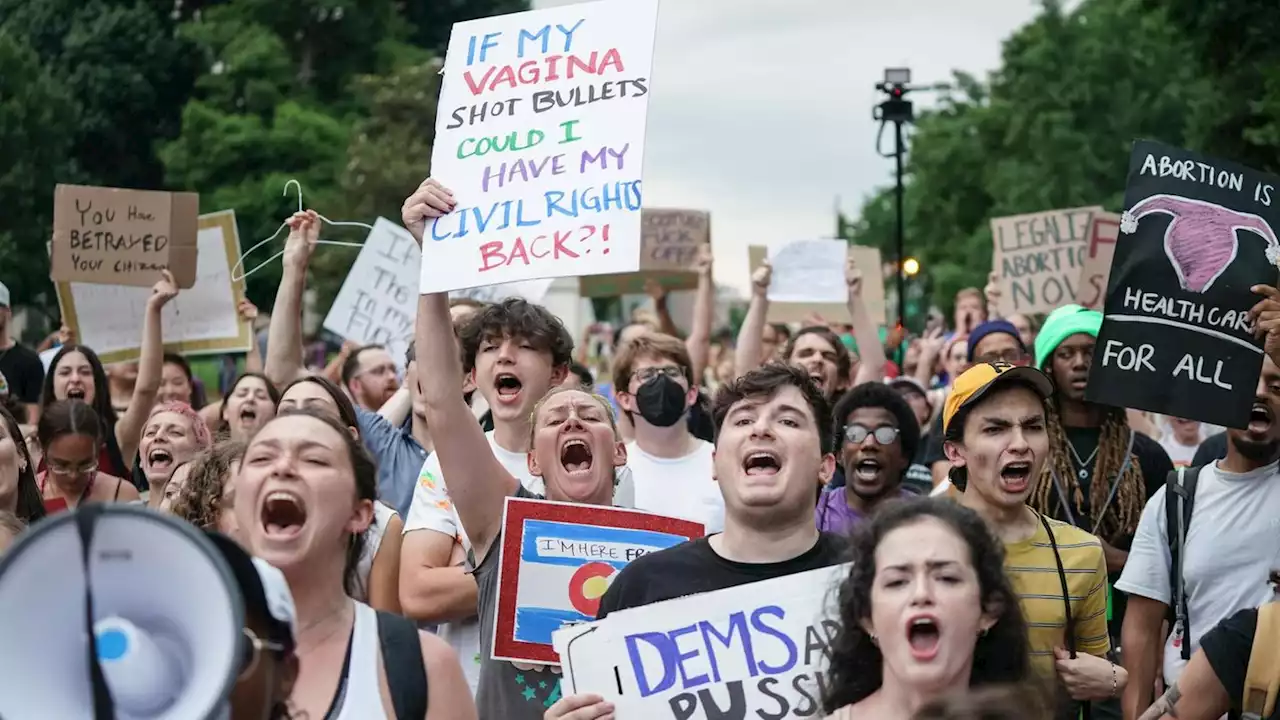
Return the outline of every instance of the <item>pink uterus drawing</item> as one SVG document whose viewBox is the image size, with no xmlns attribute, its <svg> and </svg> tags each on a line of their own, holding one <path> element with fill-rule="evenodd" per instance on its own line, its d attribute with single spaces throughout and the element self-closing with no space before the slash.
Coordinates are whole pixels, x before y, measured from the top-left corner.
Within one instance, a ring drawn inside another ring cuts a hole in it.
<svg viewBox="0 0 1280 720">
<path fill-rule="evenodd" d="M 1266 220 L 1256 215 L 1237 211 L 1204 201 L 1164 194 L 1147 197 L 1122 214 L 1120 232 L 1131 234 L 1136 231 L 1141 218 L 1154 213 L 1162 213 L 1172 216 L 1164 235 L 1164 248 L 1178 277 L 1182 289 L 1197 293 L 1206 292 L 1234 260 L 1239 250 L 1235 230 L 1247 230 L 1260 236 L 1267 242 L 1266 257 L 1273 265 L 1280 261 L 1280 242 Z"/>
</svg>

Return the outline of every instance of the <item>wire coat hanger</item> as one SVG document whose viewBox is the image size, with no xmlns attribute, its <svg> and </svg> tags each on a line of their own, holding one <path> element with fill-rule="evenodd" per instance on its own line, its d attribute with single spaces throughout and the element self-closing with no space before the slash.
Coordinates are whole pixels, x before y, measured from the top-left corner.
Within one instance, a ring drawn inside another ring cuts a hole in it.
<svg viewBox="0 0 1280 720">
<path fill-rule="evenodd" d="M 285 251 L 283 249 L 250 270 L 237 277 L 236 272 L 240 269 L 248 255 L 260 247 L 276 238 L 282 230 L 286 229 L 288 225 L 287 221 L 281 224 L 271 236 L 257 243 L 242 254 L 231 271 L 232 282 L 240 282 L 283 255 Z M 322 221 L 332 226 L 346 226 L 359 227 L 374 231 L 373 226 L 364 223 L 348 221 L 333 221 L 324 216 L 317 213 L 317 217 Z M 303 193 L 300 182 L 295 179 L 290 179 L 285 185 L 282 195 L 287 196 L 290 186 L 296 186 L 297 192 L 298 212 L 304 212 Z M 315 244 L 363 248 L 364 242 L 333 241 L 318 239 Z"/>
</svg>

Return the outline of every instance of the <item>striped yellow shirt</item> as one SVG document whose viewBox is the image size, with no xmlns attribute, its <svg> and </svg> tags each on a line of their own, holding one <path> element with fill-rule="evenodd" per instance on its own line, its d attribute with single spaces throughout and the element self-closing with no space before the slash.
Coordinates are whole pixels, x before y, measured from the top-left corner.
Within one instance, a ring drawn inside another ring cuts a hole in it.
<svg viewBox="0 0 1280 720">
<path fill-rule="evenodd" d="M 1066 647 L 1065 637 L 1066 619 L 1061 581 L 1049 536 L 1042 525 L 1037 523 L 1037 533 L 1026 541 L 1005 544 L 1006 555 L 1005 568 L 1014 590 L 1018 594 L 1027 624 L 1033 667 L 1046 677 L 1055 676 L 1054 647 Z M 1076 645 L 1079 652 L 1103 657 L 1110 648 L 1107 620 L 1107 575 L 1104 555 L 1099 539 L 1073 526 L 1050 518 L 1049 525 L 1056 540 L 1066 578 L 1072 613 L 1076 627 Z"/>
</svg>

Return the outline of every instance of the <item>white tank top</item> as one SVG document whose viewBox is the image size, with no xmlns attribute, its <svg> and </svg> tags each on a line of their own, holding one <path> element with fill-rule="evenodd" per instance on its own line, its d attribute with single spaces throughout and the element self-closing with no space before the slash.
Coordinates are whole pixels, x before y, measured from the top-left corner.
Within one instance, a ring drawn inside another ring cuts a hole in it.
<svg viewBox="0 0 1280 720">
<path fill-rule="evenodd" d="M 373 564 L 391 518 L 397 516 L 396 511 L 380 501 L 374 501 L 374 519 L 365 536 L 365 544 L 357 565 L 358 575 L 358 591 L 354 599 L 361 602 L 368 602 L 369 580 Z"/>
<path fill-rule="evenodd" d="M 372 607 L 356 601 L 354 626 L 352 635 L 350 663 L 347 672 L 345 693 L 340 710 L 333 720 L 370 720 L 391 717 L 384 707 L 381 696 L 378 670 L 379 666 L 380 647 L 377 612 Z"/>
</svg>

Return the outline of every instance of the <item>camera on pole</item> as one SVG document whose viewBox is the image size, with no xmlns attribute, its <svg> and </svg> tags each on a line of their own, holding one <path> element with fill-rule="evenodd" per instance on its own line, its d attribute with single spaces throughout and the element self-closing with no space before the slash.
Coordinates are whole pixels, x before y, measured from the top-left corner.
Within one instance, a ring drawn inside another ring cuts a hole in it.
<svg viewBox="0 0 1280 720">
<path fill-rule="evenodd" d="M 884 157 L 895 157 L 896 170 L 895 198 L 896 210 L 895 258 L 898 325 L 905 325 L 906 313 L 905 280 L 906 276 L 904 240 L 903 179 L 903 159 L 905 151 L 902 130 L 903 124 L 913 122 L 913 104 L 904 98 L 910 92 L 911 72 L 909 68 L 887 68 L 884 74 L 884 81 L 875 86 L 890 97 L 873 108 L 873 118 L 880 121 L 880 130 L 877 139 L 877 151 Z M 885 153 L 879 149 L 885 126 L 890 123 L 894 124 L 895 136 L 894 153 Z"/>
</svg>

